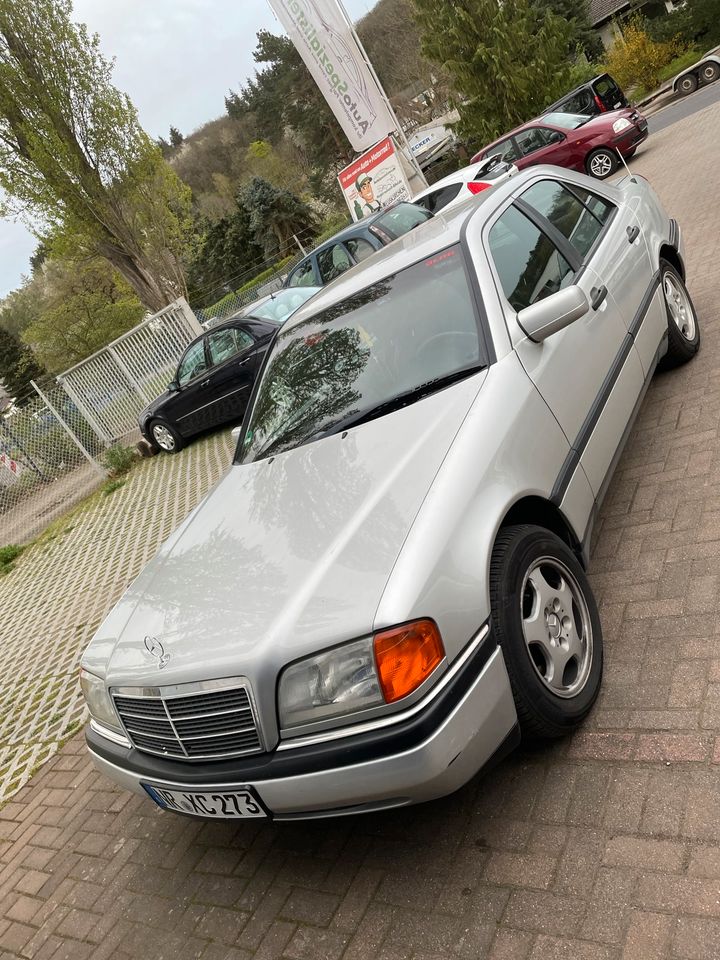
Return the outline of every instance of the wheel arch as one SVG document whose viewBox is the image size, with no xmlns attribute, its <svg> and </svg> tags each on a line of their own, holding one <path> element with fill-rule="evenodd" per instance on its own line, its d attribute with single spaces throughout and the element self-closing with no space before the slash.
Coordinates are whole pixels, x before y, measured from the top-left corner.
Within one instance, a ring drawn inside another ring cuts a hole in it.
<svg viewBox="0 0 720 960">
<path fill-rule="evenodd" d="M 574 551 L 584 569 L 585 561 L 581 542 L 571 525 L 560 509 L 549 500 L 541 496 L 531 495 L 523 497 L 512 505 L 506 512 L 499 526 L 496 536 L 504 528 L 518 524 L 533 524 L 549 530 L 556 535 Z"/>
<path fill-rule="evenodd" d="M 660 248 L 659 253 L 659 258 L 667 261 L 676 269 L 684 281 L 686 279 L 685 266 L 682 258 L 676 248 L 667 243 L 663 243 Z"/>
</svg>

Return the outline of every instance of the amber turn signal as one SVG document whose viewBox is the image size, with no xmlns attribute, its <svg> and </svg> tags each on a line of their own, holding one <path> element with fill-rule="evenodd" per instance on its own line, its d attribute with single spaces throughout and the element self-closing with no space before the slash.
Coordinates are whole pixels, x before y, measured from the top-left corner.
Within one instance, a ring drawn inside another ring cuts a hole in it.
<svg viewBox="0 0 720 960">
<path fill-rule="evenodd" d="M 408 624 L 377 633 L 374 638 L 374 648 L 379 680 L 385 701 L 389 703 L 405 697 L 416 689 L 435 669 L 445 656 L 443 644 L 437 627 L 431 620 L 419 620 Z"/>
</svg>

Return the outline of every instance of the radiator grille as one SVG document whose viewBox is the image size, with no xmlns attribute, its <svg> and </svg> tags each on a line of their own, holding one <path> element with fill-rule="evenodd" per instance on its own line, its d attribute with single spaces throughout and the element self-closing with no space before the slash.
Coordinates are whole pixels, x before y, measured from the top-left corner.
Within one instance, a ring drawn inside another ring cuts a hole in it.
<svg viewBox="0 0 720 960">
<path fill-rule="evenodd" d="M 168 693 L 159 688 L 149 696 L 145 690 L 135 695 L 128 695 L 127 687 L 112 697 L 126 732 L 137 749 L 144 752 L 189 761 L 212 759 L 223 759 L 261 752 L 262 747 L 253 706 L 247 687 L 241 686 L 198 692 L 194 684 L 190 692 L 177 694 L 178 687 Z"/>
</svg>

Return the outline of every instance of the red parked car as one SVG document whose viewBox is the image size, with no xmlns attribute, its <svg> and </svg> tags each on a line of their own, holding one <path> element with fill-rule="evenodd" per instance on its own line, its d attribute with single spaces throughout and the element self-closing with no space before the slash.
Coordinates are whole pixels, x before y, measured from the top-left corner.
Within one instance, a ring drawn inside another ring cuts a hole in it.
<svg viewBox="0 0 720 960">
<path fill-rule="evenodd" d="M 473 164 L 496 154 L 521 169 L 531 165 L 548 163 L 576 170 L 603 179 L 614 173 L 620 163 L 617 151 L 625 158 L 631 157 L 639 144 L 648 137 L 647 120 L 633 108 L 624 108 L 592 116 L 576 114 L 549 113 L 517 128 L 481 150 L 471 159 Z"/>
</svg>

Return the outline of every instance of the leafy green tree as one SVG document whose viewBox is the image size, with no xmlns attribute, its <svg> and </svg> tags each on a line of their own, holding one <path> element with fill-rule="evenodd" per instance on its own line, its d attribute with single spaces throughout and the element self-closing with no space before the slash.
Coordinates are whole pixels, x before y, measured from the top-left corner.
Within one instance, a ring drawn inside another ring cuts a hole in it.
<svg viewBox="0 0 720 960">
<path fill-rule="evenodd" d="M 162 159 L 161 152 L 140 127 L 132 102 L 111 83 L 111 64 L 100 54 L 98 37 L 72 21 L 71 0 L 0 0 L 0 185 L 7 199 L 0 213 L 19 212 L 40 232 L 69 236 L 89 254 L 106 258 L 127 280 L 147 307 L 156 311 L 184 290 L 182 267 L 190 194 Z"/>
<path fill-rule="evenodd" d="M 596 60 L 602 56 L 604 49 L 601 38 L 591 25 L 589 4 L 575 0 L 534 0 L 534 4 L 541 14 L 548 10 L 557 15 L 572 25 L 573 29 L 569 42 L 568 53 L 574 55 L 577 47 L 581 47 L 588 60 Z"/>
<path fill-rule="evenodd" d="M 22 343 L 18 338 L 4 329 L 0 328 L 0 379 L 12 397 L 20 397 L 25 393 L 30 385 L 30 381 L 42 375 L 44 370 L 30 348 Z"/>
<path fill-rule="evenodd" d="M 50 261 L 46 271 L 46 298 L 39 317 L 24 330 L 23 339 L 51 372 L 58 372 L 85 358 L 137 324 L 141 320 L 145 310 L 128 283 L 100 257 L 84 262 L 70 262 Z"/>
<path fill-rule="evenodd" d="M 169 132 L 170 143 L 173 148 L 176 148 L 183 144 L 184 138 L 182 134 L 178 129 L 171 125 Z"/>
<path fill-rule="evenodd" d="M 208 303 L 228 292 L 249 269 L 263 263 L 263 247 L 257 243 L 254 230 L 250 227 L 250 218 L 247 210 L 236 202 L 234 213 L 213 224 L 206 224 L 206 230 L 196 256 L 188 267 L 188 283 L 191 302 Z"/>
<path fill-rule="evenodd" d="M 257 33 L 258 44 L 254 52 L 255 62 L 265 66 L 238 94 L 231 91 L 225 102 L 229 116 L 239 120 L 252 114 L 256 127 L 257 137 L 277 146 L 286 129 L 292 130 L 313 158 L 317 167 L 338 166 L 352 158 L 352 150 L 330 108 L 290 39 L 276 36 L 264 29 Z"/>
<path fill-rule="evenodd" d="M 262 247 L 266 257 L 278 256 L 282 257 L 294 251 L 296 247 L 292 234 L 307 234 L 308 230 L 317 232 L 317 220 L 311 208 L 302 200 L 290 191 L 279 188 L 259 177 L 255 177 L 241 192 L 238 199 L 240 205 L 246 209 L 249 219 L 249 226 L 258 245 Z"/>
<path fill-rule="evenodd" d="M 20 337 L 23 331 L 38 318 L 43 300 L 43 285 L 41 277 L 35 276 L 25 280 L 22 286 L 8 294 L 0 303 L 0 327 L 15 336 Z"/>
<path fill-rule="evenodd" d="M 528 0 L 458 0 L 439 4 L 434 0 L 414 0 L 424 54 L 442 66 L 450 76 L 460 117 L 459 129 L 462 135 L 478 145 L 493 139 L 508 129 L 537 115 L 547 103 L 569 89 L 573 73 L 573 64 L 567 53 L 574 26 L 549 10 L 540 11 Z"/>
</svg>

